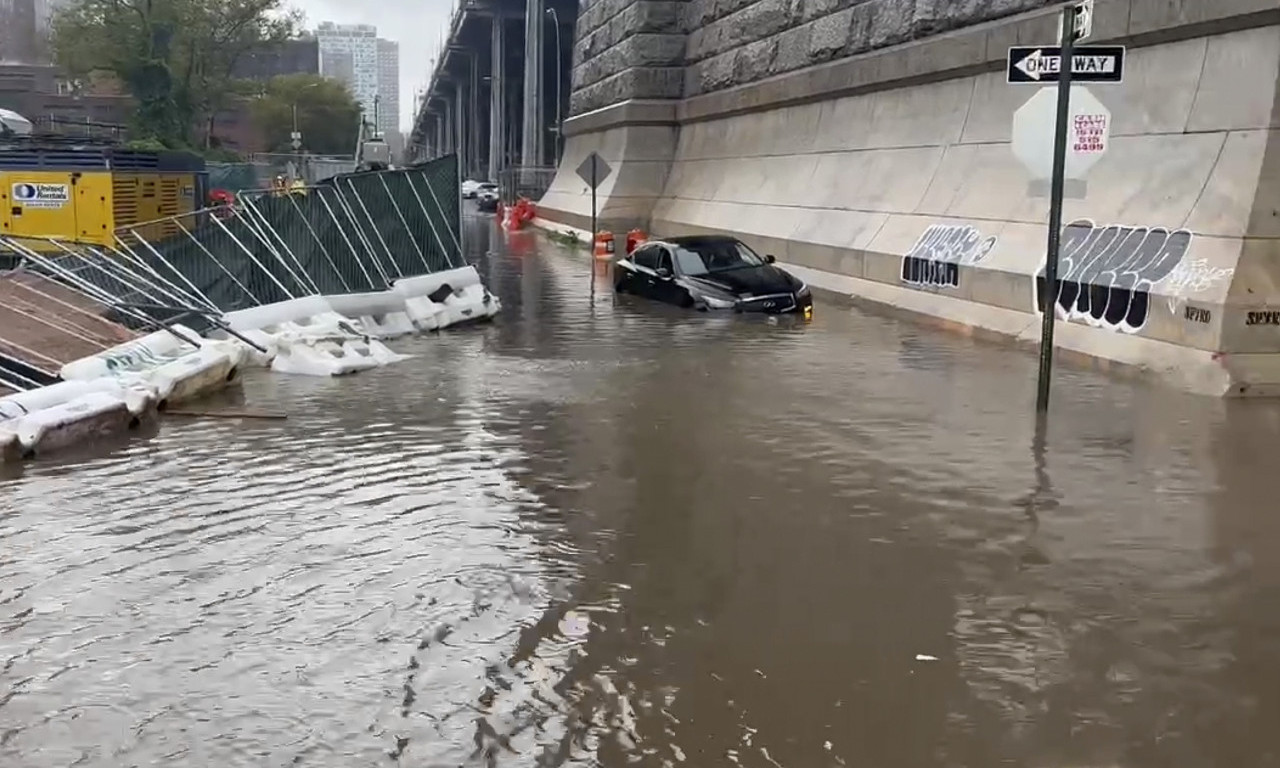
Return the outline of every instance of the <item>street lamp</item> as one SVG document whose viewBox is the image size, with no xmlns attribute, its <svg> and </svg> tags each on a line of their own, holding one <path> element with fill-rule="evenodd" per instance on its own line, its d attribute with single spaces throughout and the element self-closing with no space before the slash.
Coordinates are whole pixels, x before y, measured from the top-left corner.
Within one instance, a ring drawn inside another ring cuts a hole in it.
<svg viewBox="0 0 1280 768">
<path fill-rule="evenodd" d="M 557 110 L 556 133 L 556 160 L 558 165 L 561 157 L 562 147 L 563 106 L 562 101 L 562 74 L 561 70 L 563 55 L 561 45 L 560 22 L 555 8 L 546 8 L 545 13 L 553 20 L 556 38 L 556 102 Z"/>
<path fill-rule="evenodd" d="M 312 82 L 303 86 L 295 96 L 292 105 L 292 122 L 293 124 L 291 138 L 292 146 L 297 153 L 302 148 L 302 136 L 299 129 L 298 114 L 298 102 L 301 91 L 320 86 L 320 82 Z"/>
</svg>

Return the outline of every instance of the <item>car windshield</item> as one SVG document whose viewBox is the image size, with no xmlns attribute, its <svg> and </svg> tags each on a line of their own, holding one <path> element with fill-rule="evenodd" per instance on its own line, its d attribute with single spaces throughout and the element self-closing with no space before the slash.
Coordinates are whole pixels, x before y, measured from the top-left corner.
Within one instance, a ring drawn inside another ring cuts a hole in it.
<svg viewBox="0 0 1280 768">
<path fill-rule="evenodd" d="M 487 191 L 495 191 L 498 185 L 493 183 L 482 183 L 479 185 L 479 189 Z"/>
<path fill-rule="evenodd" d="M 694 276 L 748 267 L 764 266 L 765 261 L 744 244 L 731 240 L 711 240 L 709 241 L 685 243 L 675 247 L 675 257 L 681 273 L 685 275 Z"/>
</svg>

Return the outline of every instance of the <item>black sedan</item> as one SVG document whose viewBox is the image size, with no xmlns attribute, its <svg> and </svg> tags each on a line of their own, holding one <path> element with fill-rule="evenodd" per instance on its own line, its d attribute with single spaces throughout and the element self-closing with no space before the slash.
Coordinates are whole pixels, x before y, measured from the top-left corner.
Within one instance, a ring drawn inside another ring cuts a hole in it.
<svg viewBox="0 0 1280 768">
<path fill-rule="evenodd" d="M 481 183 L 477 189 L 475 197 L 477 201 L 477 206 L 480 211 L 485 212 L 492 212 L 497 210 L 499 199 L 499 194 L 498 185 L 491 183 Z"/>
<path fill-rule="evenodd" d="M 614 280 L 616 292 L 633 294 L 700 311 L 721 310 L 775 314 L 799 313 L 807 320 L 812 318 L 813 306 L 811 292 L 806 284 L 775 265 L 773 256 L 761 257 L 739 240 L 722 236 L 690 236 L 648 242 L 615 263 Z"/>
</svg>

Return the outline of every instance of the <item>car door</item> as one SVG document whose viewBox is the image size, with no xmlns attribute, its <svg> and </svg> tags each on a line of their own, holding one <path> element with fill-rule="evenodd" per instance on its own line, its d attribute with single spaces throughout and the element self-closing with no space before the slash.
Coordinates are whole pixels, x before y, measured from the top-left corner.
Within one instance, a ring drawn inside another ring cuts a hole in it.
<svg viewBox="0 0 1280 768">
<path fill-rule="evenodd" d="M 676 281 L 672 256 L 668 248 L 657 244 L 657 262 L 653 278 L 654 298 L 665 303 L 681 306 L 686 303 L 686 290 Z"/>
<path fill-rule="evenodd" d="M 652 299 L 658 299 L 657 277 L 656 273 L 661 249 L 656 245 L 644 245 L 634 251 L 631 258 L 631 265 L 632 275 L 626 289 L 633 293 Z"/>
</svg>

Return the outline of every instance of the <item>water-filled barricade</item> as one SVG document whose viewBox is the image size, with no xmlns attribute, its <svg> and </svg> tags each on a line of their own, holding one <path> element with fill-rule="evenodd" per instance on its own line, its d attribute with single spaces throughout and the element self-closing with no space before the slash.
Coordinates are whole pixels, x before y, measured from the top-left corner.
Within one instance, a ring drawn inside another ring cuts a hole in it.
<svg viewBox="0 0 1280 768">
<path fill-rule="evenodd" d="M 140 381 L 129 382 L 117 378 L 106 377 L 80 381 L 66 381 L 0 398 L 0 461 L 27 458 L 43 452 L 60 449 L 93 437 L 122 432 L 139 425 L 154 416 L 158 401 L 154 390 Z"/>
<path fill-rule="evenodd" d="M 474 266 L 467 266 L 415 277 L 405 278 L 395 281 L 393 291 L 402 297 L 410 317 L 420 330 L 438 330 L 457 324 L 486 319 L 495 316 L 501 309 L 500 302 L 482 283 Z"/>
<path fill-rule="evenodd" d="M 196 332 L 185 326 L 175 324 L 168 330 L 162 330 L 93 355 L 70 362 L 61 367 L 60 376 L 65 382 L 83 382 L 106 378 L 117 380 L 127 385 L 140 385 L 152 390 L 158 403 L 164 405 L 194 399 L 221 388 L 236 378 L 247 354 L 241 345 L 220 341 L 202 339 Z"/>
<path fill-rule="evenodd" d="M 361 327 L 366 334 L 378 339 L 390 339 L 412 334 L 419 330 L 407 312 L 404 299 L 393 291 L 374 292 L 331 295 L 325 297 L 334 312 L 358 320 Z"/>
<path fill-rule="evenodd" d="M 318 376 L 337 376 L 350 374 L 403 360 L 408 357 L 394 352 L 366 331 L 360 323 L 334 311 L 329 297 L 314 295 L 227 313 L 223 318 L 228 326 L 267 351 L 248 349 L 247 354 L 260 365 L 269 365 L 275 372 Z M 403 300 L 398 303 L 403 313 Z"/>
</svg>

